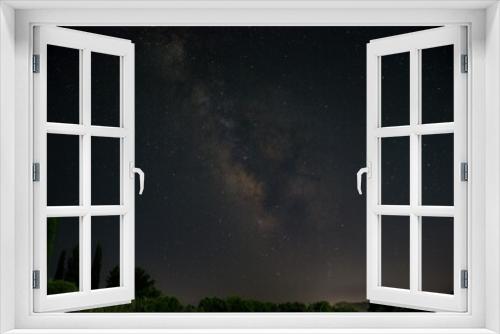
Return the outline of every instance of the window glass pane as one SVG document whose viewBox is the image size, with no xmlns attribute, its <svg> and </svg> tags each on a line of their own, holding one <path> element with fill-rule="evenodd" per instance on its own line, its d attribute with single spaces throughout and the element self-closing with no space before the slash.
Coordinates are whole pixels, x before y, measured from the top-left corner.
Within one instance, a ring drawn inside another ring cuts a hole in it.
<svg viewBox="0 0 500 334">
<path fill-rule="evenodd" d="M 449 217 L 422 217 L 422 290 L 425 291 L 452 294 L 454 293 L 453 282 L 453 272 L 454 266 L 453 257 L 454 235 L 454 227 L 453 218 Z"/>
<path fill-rule="evenodd" d="M 422 167 L 422 205 L 435 205 L 454 206 L 454 150 L 454 138 L 453 134 L 441 134 L 439 135 L 430 135 L 422 136 L 422 151 L 421 155 Z"/>
<path fill-rule="evenodd" d="M 120 138 L 92 137 L 91 142 L 91 154 L 92 158 L 91 165 L 91 198 L 92 205 L 120 205 Z"/>
<path fill-rule="evenodd" d="M 80 65 L 79 58 L 80 50 L 50 45 L 47 45 L 47 121 L 51 122 L 72 123 L 79 123 L 79 81 Z"/>
<path fill-rule="evenodd" d="M 410 144 L 409 137 L 390 137 L 390 138 L 381 138 L 381 193 L 381 200 L 382 204 L 405 205 L 409 205 L 409 175 L 410 171 L 409 167 L 409 146 Z"/>
<path fill-rule="evenodd" d="M 120 127 L 120 57 L 116 56 L 92 52 L 91 57 L 91 120 L 93 125 L 109 126 Z"/>
<path fill-rule="evenodd" d="M 381 274 L 381 285 L 387 287 L 392 287 L 396 288 L 409 289 L 410 283 L 409 273 L 410 261 L 410 222 L 408 216 L 381 216 L 381 257 L 382 263 Z"/>
<path fill-rule="evenodd" d="M 47 206 L 60 206 L 79 205 L 79 154 L 80 136 L 53 134 L 47 134 Z"/>
<path fill-rule="evenodd" d="M 91 288 L 94 289 L 116 287 L 120 286 L 120 216 L 94 216 L 92 219 L 91 233 L 92 253 L 91 276 Z"/>
<path fill-rule="evenodd" d="M 454 60 L 453 53 L 454 49 L 453 45 L 449 45 L 422 50 L 422 58 L 421 62 L 422 70 L 421 76 L 422 84 L 422 123 L 453 122 L 454 88 L 454 72 L 453 74 Z"/>
<path fill-rule="evenodd" d="M 410 120 L 410 73 L 409 69 L 410 63 L 410 55 L 408 51 L 404 53 L 384 56 L 381 57 L 381 121 L 383 127 L 403 125 L 408 125 Z"/>
<path fill-rule="evenodd" d="M 48 295 L 79 291 L 79 217 L 67 217 L 61 218 L 47 218 L 47 291 Z"/>
</svg>

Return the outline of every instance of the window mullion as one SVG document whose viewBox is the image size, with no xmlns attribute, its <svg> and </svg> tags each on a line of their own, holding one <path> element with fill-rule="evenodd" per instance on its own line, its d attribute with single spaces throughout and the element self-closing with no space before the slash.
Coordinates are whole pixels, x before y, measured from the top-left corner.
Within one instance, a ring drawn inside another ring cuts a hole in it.
<svg viewBox="0 0 500 334">
<path fill-rule="evenodd" d="M 410 291 L 417 291 L 420 284 L 420 257 L 421 252 L 420 248 L 419 217 L 413 213 L 410 216 Z M 420 173 L 420 154 L 419 135 L 412 133 L 410 135 L 410 205 L 412 213 L 419 205 Z M 410 51 L 410 126 L 414 128 L 419 122 L 419 108 L 420 102 L 419 93 L 420 89 L 419 66 L 419 52 L 416 48 Z"/>
<path fill-rule="evenodd" d="M 81 80 L 82 88 L 82 124 L 86 130 L 83 136 L 82 154 L 82 158 L 81 162 L 83 179 L 83 206 L 85 211 L 82 220 L 80 230 L 80 275 L 82 282 L 83 291 L 90 291 L 91 287 L 91 218 L 90 214 L 91 198 L 91 136 L 89 131 L 91 122 L 91 54 L 89 49 L 83 49 L 82 72 Z"/>
</svg>

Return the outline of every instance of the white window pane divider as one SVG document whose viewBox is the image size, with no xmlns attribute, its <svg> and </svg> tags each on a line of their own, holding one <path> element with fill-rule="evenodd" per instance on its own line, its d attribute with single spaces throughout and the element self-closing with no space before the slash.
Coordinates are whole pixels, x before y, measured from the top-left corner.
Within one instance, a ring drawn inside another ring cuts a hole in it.
<svg viewBox="0 0 500 334">
<path fill-rule="evenodd" d="M 88 134 L 92 136 L 103 137 L 119 138 L 123 138 L 131 134 L 128 129 L 114 127 L 100 126 L 91 125 L 85 124 L 71 124 L 63 123 L 47 122 L 45 129 L 47 133 L 59 134 L 74 135 L 84 135 Z"/>
<path fill-rule="evenodd" d="M 94 205 L 92 206 L 51 206 L 47 207 L 46 211 L 47 217 L 77 217 L 86 215 L 97 216 L 112 216 L 123 215 L 127 214 L 127 208 L 122 205 Z"/>
<path fill-rule="evenodd" d="M 420 244 L 420 228 L 419 223 L 420 219 L 413 211 L 410 216 L 410 290 L 413 294 L 419 290 L 421 278 L 420 275 L 421 271 L 420 260 L 421 255 Z M 420 52 L 417 48 L 410 50 L 410 127 L 417 127 L 419 123 L 420 107 L 421 76 L 420 71 Z M 420 137 L 415 133 L 410 133 L 410 208 L 417 208 L 420 202 L 420 183 L 421 177 L 420 175 L 421 157 Z"/>
<path fill-rule="evenodd" d="M 375 214 L 380 215 L 407 216 L 413 215 L 418 216 L 441 217 L 454 217 L 455 213 L 455 208 L 450 206 L 425 206 L 417 205 L 413 206 L 409 205 L 376 205 L 371 209 Z"/>
<path fill-rule="evenodd" d="M 386 137 L 395 137 L 415 135 L 426 135 L 439 134 L 454 133 L 454 122 L 442 122 L 444 123 L 420 124 L 413 124 L 405 126 L 400 126 L 377 128 L 374 129 L 374 135 L 379 138 Z"/>
</svg>

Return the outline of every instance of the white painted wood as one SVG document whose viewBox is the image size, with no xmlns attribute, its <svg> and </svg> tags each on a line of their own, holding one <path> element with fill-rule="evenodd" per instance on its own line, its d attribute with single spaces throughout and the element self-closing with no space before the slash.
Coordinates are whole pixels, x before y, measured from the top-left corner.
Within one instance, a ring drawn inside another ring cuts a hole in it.
<svg viewBox="0 0 500 334">
<path fill-rule="evenodd" d="M 134 298 L 135 276 L 135 188 L 134 179 L 127 176 L 128 167 L 131 162 L 135 164 L 135 73 L 134 69 L 135 63 L 135 46 L 131 43 L 129 46 L 129 51 L 126 57 L 121 57 L 121 62 L 122 76 L 121 85 L 123 92 L 121 102 L 122 109 L 121 116 L 121 121 L 122 125 L 128 132 L 128 136 L 123 138 L 121 148 L 121 155 L 122 161 L 120 174 L 122 179 L 121 194 L 122 205 L 127 208 L 127 213 L 121 216 L 121 232 L 120 272 L 121 284 L 126 288 L 126 297 L 130 300 Z"/>
<path fill-rule="evenodd" d="M 398 215 L 407 216 L 411 215 L 422 216 L 445 217 L 453 217 L 455 213 L 455 207 L 439 206 L 422 206 L 418 205 L 414 206 L 408 205 L 374 205 L 370 210 L 377 215 Z"/>
<path fill-rule="evenodd" d="M 0 223 L 7 226 L 16 240 L 15 266 L 8 269 L 16 272 L 16 333 L 278 333 L 494 333 L 485 328 L 484 317 L 488 314 L 489 328 L 494 328 L 492 324 L 499 319 L 498 305 L 498 254 L 494 246 L 499 244 L 496 229 L 498 219 L 490 214 L 488 220 L 484 221 L 485 199 L 493 203 L 499 190 L 490 182 L 485 192 L 485 165 L 489 166 L 488 180 L 495 179 L 498 173 L 492 162 L 498 159 L 497 141 L 484 140 L 499 133 L 495 110 L 498 73 L 490 69 L 498 64 L 498 53 L 493 52 L 500 37 L 497 17 L 489 17 L 488 30 L 485 26 L 484 3 L 470 1 L 466 3 L 473 11 L 455 10 L 451 8 L 465 8 L 465 1 L 370 1 L 365 3 L 349 1 L 349 8 L 339 10 L 336 0 L 326 3 L 301 2 L 299 10 L 292 1 L 280 1 L 280 9 L 273 1 L 253 5 L 248 0 L 244 6 L 234 2 L 220 2 L 214 7 L 214 1 L 192 2 L 146 2 L 150 10 L 123 9 L 132 6 L 140 6 L 138 2 L 110 1 L 93 2 L 89 1 L 67 2 L 39 0 L 20 4 L 27 11 L 16 11 L 16 83 L 15 98 L 16 160 L 15 221 L 4 220 Z M 472 83 L 469 93 L 472 111 L 469 115 L 471 162 L 475 166 L 471 170 L 469 215 L 474 223 L 470 225 L 469 255 L 471 260 L 468 313 L 389 313 L 369 314 L 363 313 L 301 314 L 78 314 L 32 313 L 31 283 L 32 239 L 32 210 L 31 153 L 32 77 L 30 73 L 31 35 L 30 25 L 35 22 L 44 24 L 87 25 L 244 25 L 433 25 L 470 23 L 472 29 L 470 43 L 472 50 L 470 75 Z M 485 258 L 488 265 L 488 281 L 484 281 Z M 484 236 L 488 234 L 488 252 L 484 251 Z M 498 210 L 497 204 L 489 205 L 489 213 Z M 51 8 L 43 11 L 29 10 L 35 7 Z M 421 8 L 417 10 L 397 10 L 397 6 L 404 8 Z M 484 144 L 490 147 L 488 157 L 484 153 Z M 489 90 L 489 98 L 485 99 L 485 87 Z M 229 9 L 234 3 L 236 8 L 247 6 L 243 9 Z M 0 151 L 2 165 L 5 151 Z M 485 290 L 493 292 L 485 298 Z M 0 308 L 1 313 L 7 312 L 8 308 Z M 2 259 L 5 264 L 5 256 L 13 257 L 4 253 Z M 485 49 L 488 62 L 484 63 Z M 0 109 L 1 114 L 11 109 Z M 6 72 L 2 72 L 2 79 L 6 78 Z M 0 299 L 7 295 L 0 292 Z M 486 299 L 489 307 L 483 307 Z M 98 11 L 91 8 L 102 7 Z"/>
<path fill-rule="evenodd" d="M 92 216 L 110 216 L 123 215 L 127 213 L 127 208 L 122 205 L 96 205 L 92 206 L 51 206 L 47 207 L 46 211 L 47 217 L 72 217 L 83 216 L 88 213 Z"/>
<path fill-rule="evenodd" d="M 0 3 L 0 333 L 13 329 L 15 325 L 14 309 L 13 305 L 16 297 L 13 287 L 16 281 L 14 268 L 15 262 L 15 234 L 9 223 L 15 222 L 15 194 L 16 190 L 15 179 L 16 168 L 15 161 L 15 105 L 14 101 L 15 91 L 15 70 L 13 65 L 15 61 L 14 41 L 15 11 L 4 3 Z"/>
<path fill-rule="evenodd" d="M 79 310 L 113 304 L 127 303 L 134 298 L 134 289 L 133 278 L 134 274 L 133 239 L 134 220 L 133 209 L 133 195 L 130 191 L 135 179 L 121 176 L 121 205 L 92 205 L 91 198 L 91 138 L 97 136 L 121 138 L 121 155 L 120 172 L 128 166 L 129 160 L 134 158 L 134 110 L 133 97 L 134 93 L 133 76 L 134 67 L 133 56 L 133 45 L 130 41 L 56 27 L 35 27 L 34 51 L 40 55 L 40 73 L 34 75 L 34 127 L 35 139 L 34 160 L 40 163 L 41 180 L 34 185 L 34 242 L 35 248 L 33 270 L 40 270 L 40 289 L 34 289 L 34 312 Z M 47 91 L 47 45 L 56 45 L 80 50 L 80 124 L 48 123 L 46 117 Z M 51 295 L 47 295 L 47 264 L 46 225 L 47 217 L 79 217 L 79 243 L 80 251 L 79 292 Z M 46 137 L 48 133 L 75 135 L 80 137 L 80 206 L 53 207 L 47 206 L 46 196 L 47 188 L 47 154 Z M 101 52 L 118 56 L 121 60 L 121 127 L 117 128 L 91 125 L 91 52 Z M 91 290 L 91 231 L 92 217 L 92 216 L 121 215 L 120 234 L 120 266 L 121 286 L 116 288 Z"/>
<path fill-rule="evenodd" d="M 456 32 L 456 26 L 446 26 L 448 27 L 436 28 L 436 30 L 425 30 L 413 33 L 412 33 L 412 38 L 404 38 L 400 35 L 373 40 L 369 43 L 371 52 L 377 56 L 390 55 L 405 52 L 409 52 L 412 50 L 418 50 L 446 45 L 456 42 L 454 40 Z M 409 37 L 410 34 L 403 34 Z M 439 33 L 436 32 L 439 28 Z"/>
<path fill-rule="evenodd" d="M 375 328 L 371 329 L 357 328 L 334 328 L 328 329 L 322 328 L 312 329 L 294 328 L 284 329 L 238 328 L 231 329 L 231 328 L 212 329 L 202 328 L 187 330 L 167 328 L 161 329 L 130 329 L 125 332 L 119 329 L 84 329 L 80 330 L 56 329 L 17 329 L 6 334 L 66 334 L 70 333 L 81 334 L 178 334 L 234 334 L 238 333 L 245 334 L 371 334 L 369 333 L 378 334 L 494 334 L 495 332 L 482 328 L 437 329 L 419 328 L 410 329 L 398 328 Z"/>
<path fill-rule="evenodd" d="M 460 180 L 460 164 L 467 161 L 467 74 L 461 72 L 461 55 L 467 53 L 466 28 L 461 26 L 450 26 L 374 40 L 369 43 L 367 49 L 367 151 L 367 161 L 372 162 L 373 176 L 367 186 L 367 297 L 370 301 L 383 304 L 427 310 L 467 312 L 467 290 L 460 287 L 460 272 L 467 269 L 467 183 Z M 454 44 L 454 121 L 450 123 L 428 124 L 421 124 L 421 49 Z M 421 220 L 423 216 L 454 217 L 454 294 L 450 295 L 425 292 L 421 291 Z M 421 135 L 438 133 L 454 133 L 454 206 L 422 206 L 421 201 Z M 405 126 L 382 128 L 380 122 L 381 113 L 380 100 L 381 84 L 380 57 L 403 52 L 410 52 L 410 124 Z M 382 286 L 381 274 L 381 240 L 380 219 L 381 215 L 401 215 L 410 217 L 410 289 L 396 289 Z M 381 205 L 381 148 L 379 142 L 381 137 L 408 136 L 410 140 L 410 205 Z"/>
<path fill-rule="evenodd" d="M 362 9 L 366 8 L 375 9 L 391 9 L 395 8 L 404 9 L 441 9 L 445 8 L 450 9 L 469 9 L 486 8 L 495 3 L 495 0 L 459 0 L 455 1 L 443 0 L 407 0 L 403 1 L 395 0 L 381 0 L 377 1 L 369 0 L 303 0 L 295 1 L 273 0 L 239 0 L 235 1 L 213 0 L 129 0 L 117 2 L 116 0 L 73 0 L 64 4 L 65 8 L 95 8 L 99 9 L 120 8 L 143 9 L 147 8 L 154 9 L 168 8 L 166 9 L 187 8 L 192 9 L 205 8 L 209 9 L 232 8 L 250 9 L 254 8 L 287 9 L 309 9 L 313 8 L 324 9 L 340 9 L 349 8 Z M 35 0 L 4 0 L 14 8 L 21 9 L 53 9 L 61 6 L 60 0 L 47 0 L 43 1 Z"/>
<path fill-rule="evenodd" d="M 420 218 L 414 211 L 409 216 L 410 230 L 410 238 L 409 242 L 410 254 L 410 266 L 409 270 L 410 280 L 410 289 L 413 294 L 418 293 L 420 282 L 420 235 L 419 230 L 420 222 Z M 421 84 L 420 75 L 420 49 L 410 49 L 410 126 L 415 127 L 419 125 L 420 113 L 421 106 L 420 99 Z M 420 144 L 420 136 L 416 133 L 409 133 L 410 145 L 410 201 L 410 210 L 419 206 L 420 202 L 420 165 L 421 167 L 420 156 L 421 151 Z M 379 112 L 381 115 L 381 108 Z"/>
<path fill-rule="evenodd" d="M 82 293 L 85 293 L 91 290 L 91 263 L 92 259 L 91 248 L 91 225 L 92 219 L 90 213 L 86 212 L 80 218 L 80 227 L 79 244 L 80 250 L 79 257 L 79 263 L 80 267 L 79 276 L 80 282 L 79 286 Z M 80 121 L 84 127 L 90 126 L 91 122 L 91 51 L 87 48 L 80 47 L 76 44 L 75 47 L 80 49 L 80 113 L 81 117 Z M 79 163 L 83 197 L 79 200 L 84 207 L 88 208 L 91 204 L 91 136 L 85 132 L 81 138 L 80 155 L 82 158 Z M 38 311 L 57 310 L 66 311 L 80 307 L 84 310 L 85 306 L 79 298 L 80 293 L 76 293 L 66 297 L 65 295 L 48 296 L 46 301 L 55 300 L 51 309 L 50 305 L 44 305 L 45 309 L 41 309 Z M 45 32 L 50 35 L 55 35 L 52 40 L 57 41 L 61 38 L 61 46 L 65 47 L 65 42 L 70 44 L 70 40 L 79 40 L 69 31 L 52 28 Z M 41 33 L 45 31 L 45 27 L 40 27 Z M 42 271 L 41 276 L 45 276 Z"/>
<path fill-rule="evenodd" d="M 380 137 L 391 137 L 408 136 L 412 134 L 419 135 L 429 135 L 436 134 L 453 133 L 454 129 L 454 122 L 445 122 L 443 123 L 421 124 L 414 124 L 402 126 L 384 127 L 379 127 L 374 130 L 375 136 Z"/>
<path fill-rule="evenodd" d="M 95 52 L 118 56 L 123 56 L 130 53 L 130 46 L 131 42 L 128 40 L 85 32 L 65 28 L 50 26 L 44 26 L 44 42 L 51 45 L 90 51 Z"/>
<path fill-rule="evenodd" d="M 484 141 L 485 159 L 485 170 L 482 179 L 477 180 L 483 185 L 485 195 L 484 199 L 485 205 L 484 218 L 487 223 L 484 242 L 486 255 L 485 260 L 485 282 L 484 286 L 487 293 L 485 297 L 485 325 L 496 333 L 500 333 L 500 276 L 499 259 L 489 254 L 500 254 L 500 223 L 500 179 L 500 149 L 500 112 L 500 68 L 500 2 L 488 9 L 485 21 L 488 34 L 485 41 L 486 48 L 485 52 L 486 58 L 485 88 L 484 125 L 481 129 L 480 134 Z M 470 161 L 474 165 L 470 167 L 472 172 L 481 172 L 480 167 L 476 165 L 476 155 L 473 149 Z M 471 279 L 474 283 L 476 279 L 475 273 L 476 262 L 472 261 Z M 469 192 L 469 198 L 474 199 L 478 194 Z M 469 252 L 474 251 L 474 243 L 469 248 Z M 469 138 L 474 138 L 477 133 L 472 132 Z"/>
<path fill-rule="evenodd" d="M 53 122 L 46 122 L 45 129 L 47 133 L 51 133 L 71 135 L 82 135 L 89 134 L 92 136 L 104 137 L 121 138 L 125 137 L 129 134 L 129 130 L 124 128 L 120 128 L 103 126 L 87 125 L 79 124 L 57 123 Z"/>
<path fill-rule="evenodd" d="M 466 27 L 461 27 L 455 34 L 455 42 L 454 55 L 455 60 L 454 67 L 455 81 L 454 92 L 454 119 L 455 123 L 454 140 L 454 205 L 456 211 L 454 217 L 454 290 L 457 297 L 458 308 L 466 311 L 468 294 L 467 289 L 462 288 L 460 270 L 469 270 L 468 261 L 468 206 L 468 202 L 467 195 L 469 182 L 465 182 L 461 180 L 461 163 L 469 160 L 467 134 L 468 94 L 468 81 L 469 75 L 461 71 L 462 65 L 460 59 L 463 54 L 468 54 L 467 35 Z"/>
</svg>

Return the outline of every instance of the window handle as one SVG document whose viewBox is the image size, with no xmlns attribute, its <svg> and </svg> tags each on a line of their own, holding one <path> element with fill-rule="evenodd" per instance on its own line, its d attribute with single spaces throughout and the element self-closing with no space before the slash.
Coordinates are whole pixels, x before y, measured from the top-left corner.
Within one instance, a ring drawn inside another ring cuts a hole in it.
<svg viewBox="0 0 500 334">
<path fill-rule="evenodd" d="M 142 195 L 144 189 L 144 185 L 145 175 L 143 171 L 139 168 L 135 167 L 133 162 L 130 162 L 130 178 L 134 179 L 135 174 L 138 174 L 139 176 L 139 185 L 140 183 L 139 195 Z"/>
<path fill-rule="evenodd" d="M 357 190 L 360 195 L 362 195 L 362 175 L 365 174 L 367 175 L 367 178 L 370 177 L 370 163 L 368 163 L 368 166 L 359 169 L 356 176 L 357 176 Z"/>
</svg>

